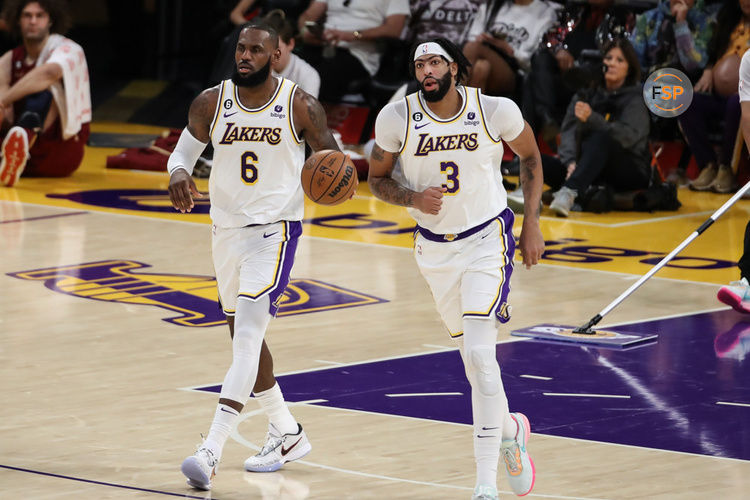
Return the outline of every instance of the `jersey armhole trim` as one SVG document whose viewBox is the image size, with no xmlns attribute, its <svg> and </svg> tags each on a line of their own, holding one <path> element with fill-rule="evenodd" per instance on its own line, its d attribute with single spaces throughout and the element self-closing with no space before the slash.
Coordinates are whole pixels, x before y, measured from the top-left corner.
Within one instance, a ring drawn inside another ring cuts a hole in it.
<svg viewBox="0 0 750 500">
<path fill-rule="evenodd" d="M 221 82 L 221 90 L 220 88 L 219 98 L 217 102 L 215 112 L 210 127 L 209 141 L 212 141 L 213 137 L 214 129 L 219 120 L 219 115 L 221 111 L 224 95 L 226 81 Z"/>
<path fill-rule="evenodd" d="M 406 148 L 409 134 L 410 126 L 410 108 L 408 98 L 408 96 L 405 96 L 404 99 L 406 109 L 405 126 L 403 137 L 402 146 L 398 152 L 400 156 Z"/>
<path fill-rule="evenodd" d="M 294 124 L 293 113 L 293 99 L 297 89 L 300 88 L 295 83 L 289 93 L 288 104 L 288 120 L 292 135 L 297 145 L 302 144 L 303 140 L 297 135 L 296 128 Z"/>
<path fill-rule="evenodd" d="M 494 138 L 490 132 L 487 123 L 484 110 L 482 104 L 480 96 L 480 88 L 475 88 L 476 94 L 477 103 L 480 114 L 482 121 L 483 126 L 486 133 L 490 140 L 496 144 L 501 142 L 503 138 Z"/>
</svg>

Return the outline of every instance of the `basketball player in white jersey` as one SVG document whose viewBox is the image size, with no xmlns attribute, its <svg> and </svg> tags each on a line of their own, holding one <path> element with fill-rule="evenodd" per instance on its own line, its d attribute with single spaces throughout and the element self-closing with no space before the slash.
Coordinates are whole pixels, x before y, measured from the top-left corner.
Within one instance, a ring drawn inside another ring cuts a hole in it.
<svg viewBox="0 0 750 500">
<path fill-rule="evenodd" d="M 528 420 L 522 413 L 509 413 L 496 355 L 497 323 L 506 323 L 510 318 L 508 299 L 515 247 L 512 229 L 515 215 L 507 206 L 506 193 L 501 183 L 500 166 L 503 150 L 501 139 L 505 140 L 521 160 L 521 179 L 525 197 L 525 212 L 519 245 L 527 269 L 537 263 L 544 250 L 544 241 L 539 227 L 540 203 L 543 182 L 540 155 L 532 131 L 513 102 L 504 98 L 483 96 L 479 90 L 458 85 L 466 76 L 469 63 L 454 44 L 443 38 L 415 46 L 411 71 L 418 81 L 420 90 L 384 107 L 376 120 L 376 142 L 370 158 L 369 184 L 373 193 L 382 200 L 405 207 L 417 223 L 414 252 L 420 270 L 431 289 L 444 324 L 458 344 L 472 392 L 474 442 L 477 476 L 473 499 L 490 500 L 499 498 L 496 487 L 498 462 L 501 452 L 511 487 L 518 496 L 531 492 L 535 477 L 534 466 L 526 449 L 530 428 Z M 392 169 L 400 157 L 407 185 L 400 185 L 391 178 Z"/>
<path fill-rule="evenodd" d="M 289 411 L 273 375 L 272 357 L 264 340 L 267 324 L 276 313 L 290 275 L 304 212 L 303 193 L 300 180 L 306 141 L 314 150 L 339 148 L 326 125 L 326 116 L 319 102 L 287 79 L 272 76 L 270 69 L 280 56 L 277 33 L 267 25 L 253 24 L 241 30 L 235 54 L 236 69 L 232 78 L 201 93 L 193 102 L 189 111 L 189 121 L 168 161 L 170 198 L 177 211 L 188 212 L 194 207 L 193 197 L 201 197 L 190 175 L 195 162 L 210 140 L 214 148 L 214 161 L 209 181 L 212 227 L 212 252 L 220 300 L 232 334 L 233 360 L 223 382 L 219 402 L 208 434 L 196 453 L 184 460 L 181 468 L 191 486 L 208 491 L 225 443 L 252 391 L 269 418 L 269 432 L 263 449 L 244 463 L 247 470 L 261 472 L 277 471 L 285 462 L 298 459 L 310 452 L 311 446 L 304 432 Z"/>
</svg>

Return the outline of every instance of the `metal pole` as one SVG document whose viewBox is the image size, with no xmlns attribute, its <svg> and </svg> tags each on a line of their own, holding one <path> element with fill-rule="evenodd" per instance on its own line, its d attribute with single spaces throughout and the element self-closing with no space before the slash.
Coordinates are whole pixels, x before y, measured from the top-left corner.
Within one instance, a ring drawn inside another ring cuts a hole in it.
<svg viewBox="0 0 750 500">
<path fill-rule="evenodd" d="M 647 273 L 612 302 L 585 324 L 573 330 L 574 333 L 585 334 L 592 334 L 596 333 L 591 329 L 606 315 L 672 259 L 682 250 L 709 227 L 725 212 L 750 189 L 750 181 L 739 190 L 723 205 L 717 210 L 698 228 L 685 239 L 682 243 L 666 256 Z"/>
</svg>

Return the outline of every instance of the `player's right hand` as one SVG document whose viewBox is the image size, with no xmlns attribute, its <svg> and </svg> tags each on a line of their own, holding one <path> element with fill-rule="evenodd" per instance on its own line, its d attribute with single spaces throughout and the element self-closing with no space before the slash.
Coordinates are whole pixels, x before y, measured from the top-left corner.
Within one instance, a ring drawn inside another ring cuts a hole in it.
<svg viewBox="0 0 750 500">
<path fill-rule="evenodd" d="M 448 190 L 444 187 L 429 187 L 422 192 L 415 195 L 414 200 L 414 207 L 427 214 L 435 215 L 441 210 L 443 194 Z"/>
<path fill-rule="evenodd" d="M 197 189 L 194 181 L 188 172 L 182 168 L 179 168 L 172 173 L 170 179 L 170 183 L 168 189 L 171 202 L 174 208 L 182 213 L 190 212 L 194 206 L 193 197 L 202 198 L 203 196 Z"/>
</svg>

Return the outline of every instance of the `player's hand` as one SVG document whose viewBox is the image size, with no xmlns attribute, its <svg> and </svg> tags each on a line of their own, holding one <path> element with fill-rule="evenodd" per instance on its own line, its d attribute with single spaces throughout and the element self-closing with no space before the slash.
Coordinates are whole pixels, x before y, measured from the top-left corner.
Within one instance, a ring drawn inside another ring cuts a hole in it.
<svg viewBox="0 0 750 500">
<path fill-rule="evenodd" d="M 436 215 L 441 210 L 443 194 L 448 190 L 444 187 L 429 187 L 420 193 L 416 193 L 413 201 L 414 207 L 427 214 Z"/>
<path fill-rule="evenodd" d="M 181 168 L 179 168 L 172 173 L 168 190 L 171 202 L 174 208 L 182 213 L 190 212 L 194 206 L 193 197 L 202 198 L 203 194 L 198 191 L 194 181 L 188 172 Z"/>
<path fill-rule="evenodd" d="M 530 216 L 524 218 L 522 229 L 519 240 L 519 247 L 522 257 L 523 264 L 528 269 L 537 264 L 541 258 L 544 252 L 545 243 L 539 227 L 538 221 Z"/>
<path fill-rule="evenodd" d="M 575 115 L 580 121 L 585 123 L 588 119 L 592 113 L 592 109 L 588 103 L 581 101 L 577 101 L 575 105 Z"/>
</svg>

